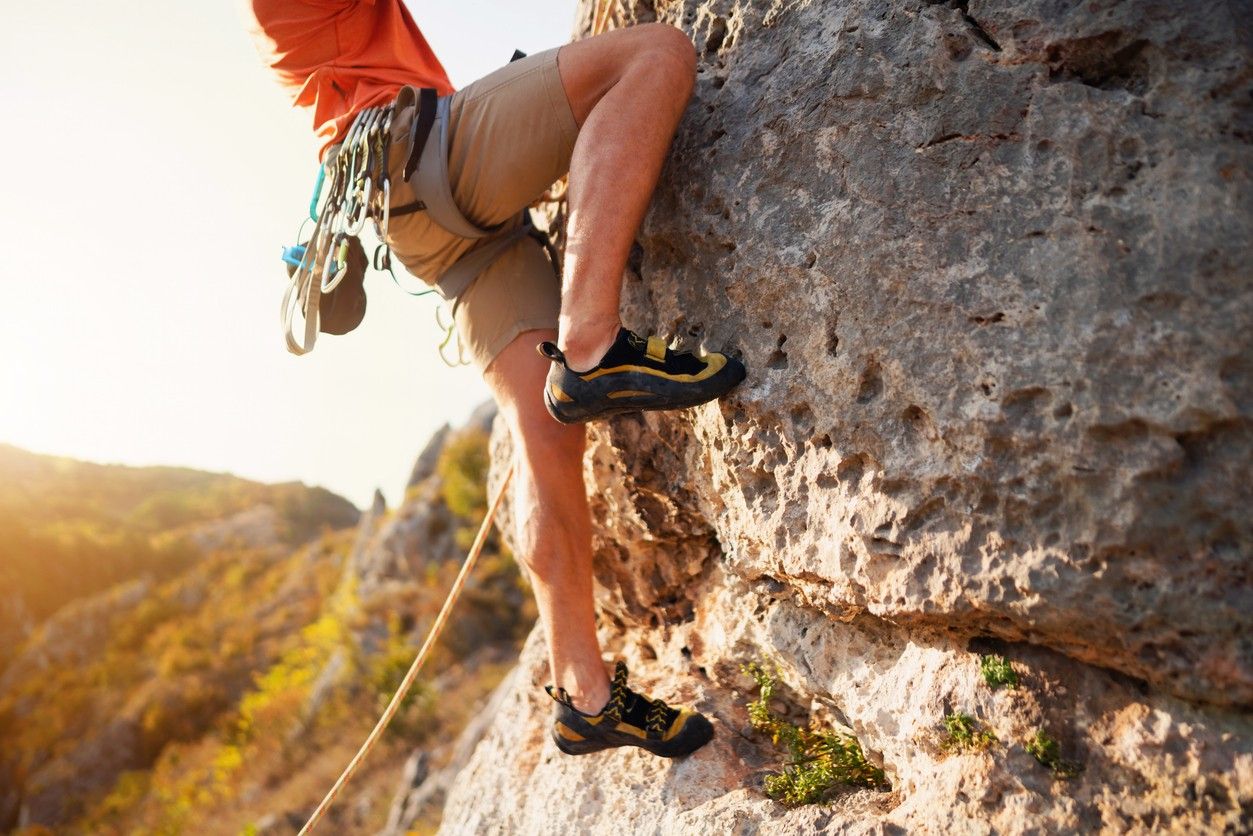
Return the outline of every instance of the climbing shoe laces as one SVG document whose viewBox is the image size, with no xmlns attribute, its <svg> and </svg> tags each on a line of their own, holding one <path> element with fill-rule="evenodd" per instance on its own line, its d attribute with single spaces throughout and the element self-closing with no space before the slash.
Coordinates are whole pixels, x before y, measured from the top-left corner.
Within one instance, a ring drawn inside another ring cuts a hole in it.
<svg viewBox="0 0 1253 836">
<path fill-rule="evenodd" d="M 608 702 L 598 714 L 588 715 L 577 710 L 565 690 L 551 686 L 546 689 L 558 705 L 551 735 L 559 749 L 566 754 L 585 754 L 619 746 L 635 746 L 664 757 L 680 757 L 698 749 L 712 738 L 712 726 L 704 716 L 688 709 L 675 709 L 660 699 L 651 699 L 627 686 L 628 669 L 620 660 L 616 665 Z"/>
<path fill-rule="evenodd" d="M 619 661 L 615 667 L 615 672 L 611 687 L 611 698 L 602 713 L 616 722 L 621 722 L 625 718 L 649 732 L 659 735 L 663 734 L 680 712 L 669 707 L 662 699 L 650 699 L 634 691 L 627 686 L 628 671 L 624 663 Z"/>
</svg>

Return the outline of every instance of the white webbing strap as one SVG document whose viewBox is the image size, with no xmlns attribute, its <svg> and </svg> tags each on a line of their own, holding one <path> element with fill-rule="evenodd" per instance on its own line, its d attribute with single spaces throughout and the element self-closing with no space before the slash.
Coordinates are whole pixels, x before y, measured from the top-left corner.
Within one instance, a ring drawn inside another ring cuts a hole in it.
<svg viewBox="0 0 1253 836">
<path fill-rule="evenodd" d="M 334 236 L 324 229 L 328 216 L 334 216 L 333 212 L 323 214 L 318 220 L 299 267 L 294 271 L 282 299 L 280 316 L 287 349 L 290 353 L 300 356 L 313 350 L 319 330 L 320 301 L 322 293 L 321 282 L 321 271 L 316 268 L 330 256 L 330 244 Z M 296 316 L 298 311 L 303 311 L 304 327 L 304 338 L 301 342 L 296 336 Z"/>
<path fill-rule="evenodd" d="M 463 294 L 478 276 L 489 267 L 511 246 L 518 240 L 527 236 L 530 228 L 527 223 L 520 223 L 515 228 L 465 254 L 443 273 L 435 286 L 443 298 L 453 303 L 454 312 Z"/>
<path fill-rule="evenodd" d="M 450 95 L 437 99 L 433 141 L 428 140 L 422 151 L 417 169 L 410 181 L 416 198 L 424 204 L 428 216 L 449 233 L 468 240 L 476 240 L 495 236 L 499 237 L 468 252 L 446 270 L 434 284 L 444 299 L 453 303 L 454 314 L 461 297 L 473 282 L 515 242 L 528 234 L 530 227 L 526 218 L 513 229 L 506 229 L 508 222 L 485 228 L 479 226 L 465 216 L 452 194 L 448 165 L 449 149 Z M 416 98 L 411 94 L 403 99 L 417 106 Z"/>
<path fill-rule="evenodd" d="M 500 231 L 502 225 L 486 228 L 480 227 L 468 219 L 457 205 L 451 191 L 448 164 L 449 148 L 450 96 L 444 96 L 437 100 L 434 131 L 438 137 L 436 142 L 428 141 L 422 152 L 418 167 L 411 180 L 415 196 L 424 203 L 429 217 L 450 233 L 466 239 L 479 239 Z"/>
</svg>

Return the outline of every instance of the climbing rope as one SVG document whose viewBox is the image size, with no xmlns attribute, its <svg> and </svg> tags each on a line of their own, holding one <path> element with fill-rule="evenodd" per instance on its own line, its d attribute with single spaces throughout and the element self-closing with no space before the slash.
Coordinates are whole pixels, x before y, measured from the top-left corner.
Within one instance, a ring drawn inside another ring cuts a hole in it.
<svg viewBox="0 0 1253 836">
<path fill-rule="evenodd" d="M 423 665 L 427 656 L 441 633 L 469 575 L 486 541 L 488 532 L 514 472 L 512 463 L 499 486 L 472 545 L 443 605 L 418 653 L 387 707 L 361 747 L 299 832 L 299 836 L 305 836 L 311 832 L 376 743 L 393 718 Z"/>
<path fill-rule="evenodd" d="M 611 21 L 615 0 L 606 0 L 594 7 L 593 14 L 592 25 L 590 36 L 595 36 L 607 31 L 608 25 Z"/>
</svg>

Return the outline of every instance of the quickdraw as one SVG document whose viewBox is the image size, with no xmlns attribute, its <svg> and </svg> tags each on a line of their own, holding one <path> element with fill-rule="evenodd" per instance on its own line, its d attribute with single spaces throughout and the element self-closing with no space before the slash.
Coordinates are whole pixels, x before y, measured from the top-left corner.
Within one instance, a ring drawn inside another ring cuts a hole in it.
<svg viewBox="0 0 1253 836">
<path fill-rule="evenodd" d="M 290 283 L 282 304 L 282 318 L 287 346 L 290 352 L 300 355 L 312 350 L 319 332 L 344 333 L 357 325 L 364 314 L 365 298 L 360 279 L 350 267 L 349 255 L 368 218 L 380 243 L 370 264 L 389 273 L 396 285 L 410 295 L 420 296 L 435 292 L 428 285 L 417 291 L 403 286 L 392 269 L 388 236 L 391 213 L 391 185 L 388 170 L 393 106 L 364 108 L 354 119 L 341 143 L 318 171 L 307 217 L 315 223 L 310 240 L 283 249 L 282 260 L 289 265 Z M 303 339 L 297 339 L 296 328 L 298 314 L 304 318 Z M 327 306 L 327 297 L 337 297 Z"/>
</svg>

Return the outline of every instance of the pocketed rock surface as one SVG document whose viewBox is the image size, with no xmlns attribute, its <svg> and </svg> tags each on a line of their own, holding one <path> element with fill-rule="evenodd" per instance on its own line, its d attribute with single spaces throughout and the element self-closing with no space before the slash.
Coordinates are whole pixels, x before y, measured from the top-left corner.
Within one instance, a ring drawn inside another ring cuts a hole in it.
<svg viewBox="0 0 1253 836">
<path fill-rule="evenodd" d="M 863 832 L 1248 831 L 1253 828 L 1253 608 L 1250 455 L 1253 346 L 1250 5 L 1245 2 L 886 2 L 629 2 L 616 5 L 615 24 L 664 19 L 690 34 L 700 58 L 696 91 L 630 263 L 623 312 L 629 327 L 743 355 L 749 380 L 723 402 L 671 415 L 628 416 L 592 426 L 587 472 L 597 530 L 597 577 L 603 641 L 631 664 L 645 691 L 713 714 L 716 742 L 682 763 L 628 751 L 564 758 L 547 738 L 544 648 L 533 636 L 492 725 L 448 798 L 445 832 Z M 892 792 L 838 792 L 831 804 L 788 810 L 763 796 L 762 776 L 779 763 L 768 744 L 746 730 L 750 683 L 738 666 L 756 658 L 777 662 L 793 705 L 828 727 L 849 728 L 887 772 Z M 999 738 L 986 752 L 947 755 L 940 747 L 942 719 L 953 711 L 973 715 Z M 1056 780 L 1023 746 L 1042 727 L 1084 768 L 1076 779 Z M 1019 689 L 992 691 L 979 676 L 980 654 L 1004 653 L 1022 677 Z"/>
</svg>

